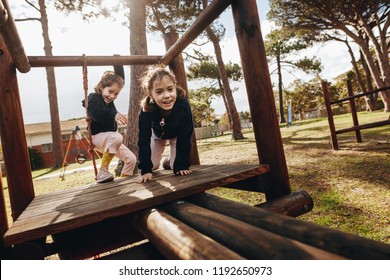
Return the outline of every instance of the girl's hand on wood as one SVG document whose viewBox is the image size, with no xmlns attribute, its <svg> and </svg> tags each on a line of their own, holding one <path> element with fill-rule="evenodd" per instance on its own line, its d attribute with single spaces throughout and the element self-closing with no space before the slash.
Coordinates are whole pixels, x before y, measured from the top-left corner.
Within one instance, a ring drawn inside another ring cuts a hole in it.
<svg viewBox="0 0 390 280">
<path fill-rule="evenodd" d="M 137 181 L 136 179 L 137 183 L 140 183 L 147 182 L 147 181 L 152 179 L 152 173 L 146 173 L 146 174 L 138 176 Z"/>
<path fill-rule="evenodd" d="M 117 113 L 115 116 L 115 121 L 119 124 L 127 124 L 128 122 L 127 116 L 122 114 L 118 112 Z"/>
<path fill-rule="evenodd" d="M 180 176 L 190 175 L 192 172 L 192 170 L 181 170 L 177 172 L 176 171 L 176 175 L 182 175 Z"/>
</svg>

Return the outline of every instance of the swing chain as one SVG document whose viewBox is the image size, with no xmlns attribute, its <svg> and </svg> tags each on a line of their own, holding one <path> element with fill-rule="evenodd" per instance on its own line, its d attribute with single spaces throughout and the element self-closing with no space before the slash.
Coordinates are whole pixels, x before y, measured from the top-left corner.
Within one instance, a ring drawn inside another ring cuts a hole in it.
<svg viewBox="0 0 390 280">
<path fill-rule="evenodd" d="M 95 179 L 97 176 L 97 168 L 95 159 L 94 154 L 94 146 L 92 143 L 91 122 L 91 120 L 88 113 L 88 79 L 87 62 L 87 58 L 85 54 L 83 54 L 83 84 L 85 99 L 86 119 L 86 120 L 88 127 L 89 144 L 88 148 L 88 152 L 92 158 L 95 175 Z"/>
</svg>

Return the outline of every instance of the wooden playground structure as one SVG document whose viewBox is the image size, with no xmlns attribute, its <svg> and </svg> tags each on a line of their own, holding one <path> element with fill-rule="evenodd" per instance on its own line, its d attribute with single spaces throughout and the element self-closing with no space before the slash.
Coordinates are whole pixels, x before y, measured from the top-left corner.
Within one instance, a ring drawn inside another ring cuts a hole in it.
<svg viewBox="0 0 390 280">
<path fill-rule="evenodd" d="M 363 124 L 359 124 L 355 102 L 355 99 L 373 94 L 382 91 L 389 90 L 390 86 L 358 94 L 353 94 L 352 84 L 350 80 L 347 80 L 348 97 L 337 100 L 330 101 L 330 95 L 328 85 L 326 81 L 322 82 L 322 86 L 325 103 L 330 131 L 332 146 L 334 150 L 339 150 L 339 146 L 337 138 L 337 134 L 339 134 L 351 132 L 355 131 L 355 138 L 357 143 L 361 143 L 362 141 L 360 130 L 383 126 L 386 125 L 390 125 L 390 115 L 388 119 L 371 123 Z M 353 126 L 348 128 L 340 129 L 336 130 L 332 110 L 332 105 L 337 104 L 342 104 L 347 101 L 349 101 L 352 118 Z"/>
<path fill-rule="evenodd" d="M 43 259 L 56 253 L 62 259 L 83 259 L 110 252 L 126 246 L 125 250 L 109 254 L 101 259 L 390 259 L 390 245 L 385 244 L 296 219 L 295 217 L 310 211 L 314 205 L 312 199 L 306 191 L 291 192 L 288 173 L 276 111 L 272 87 L 261 32 L 256 0 L 214 0 L 194 22 L 192 26 L 177 40 L 177 34 L 167 34 L 165 39 L 171 44 L 163 56 L 68 56 L 54 57 L 26 56 L 6 0 L 0 0 L 0 126 L 13 223 L 8 224 L 3 187 L 1 185 L 1 259 Z M 44 67 L 87 66 L 154 64 L 167 64 L 176 75 L 179 83 L 187 90 L 184 68 L 181 52 L 211 23 L 229 6 L 232 10 L 252 119 L 259 161 L 259 165 L 200 165 L 196 150 L 192 155 L 192 176 L 174 176 L 169 171 L 160 171 L 152 182 L 138 184 L 132 179 L 116 179 L 113 183 L 76 186 L 71 189 L 35 196 L 27 149 L 16 71 L 27 74 L 31 67 Z M 213 196 L 204 192 L 214 187 L 227 187 L 264 193 L 267 201 L 255 207 Z"/>
</svg>

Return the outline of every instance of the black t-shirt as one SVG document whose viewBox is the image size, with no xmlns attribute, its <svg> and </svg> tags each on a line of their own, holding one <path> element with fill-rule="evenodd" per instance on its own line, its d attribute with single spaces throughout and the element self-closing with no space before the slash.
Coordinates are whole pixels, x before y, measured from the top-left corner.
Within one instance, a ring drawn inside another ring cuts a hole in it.
<svg viewBox="0 0 390 280">
<path fill-rule="evenodd" d="M 107 104 L 101 95 L 96 93 L 91 93 L 88 97 L 88 114 L 91 119 L 91 130 L 92 136 L 101 132 L 116 131 L 117 129 L 117 124 L 115 120 L 115 116 L 117 112 L 114 102 Z M 82 103 L 85 108 L 85 100 L 83 100 Z"/>
<path fill-rule="evenodd" d="M 139 130 L 138 145 L 139 149 L 138 162 L 138 167 L 141 171 L 141 174 L 152 173 L 151 149 L 150 146 L 152 133 L 152 129 L 156 136 L 162 139 L 168 139 L 177 138 L 176 145 L 176 156 L 172 171 L 175 173 L 181 170 L 188 170 L 190 165 L 189 161 L 193 128 L 193 122 L 191 109 L 188 101 L 184 98 L 178 98 L 173 106 L 172 111 L 169 117 L 164 118 L 156 105 L 156 109 L 151 112 L 145 112 L 141 111 L 139 115 Z M 164 125 L 160 122 L 164 119 Z"/>
</svg>

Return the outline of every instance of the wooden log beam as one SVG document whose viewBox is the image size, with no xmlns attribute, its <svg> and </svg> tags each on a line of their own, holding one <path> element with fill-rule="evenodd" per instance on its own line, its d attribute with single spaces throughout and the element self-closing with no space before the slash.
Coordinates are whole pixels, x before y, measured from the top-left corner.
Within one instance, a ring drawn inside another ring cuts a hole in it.
<svg viewBox="0 0 390 280">
<path fill-rule="evenodd" d="M 245 222 L 238 218 L 233 218 L 184 201 L 179 201 L 171 204 L 167 207 L 168 213 L 200 232 L 206 235 L 248 259 L 344 259 L 334 254 L 325 251 L 268 231 Z M 225 209 L 229 212 L 232 209 Z"/>
<path fill-rule="evenodd" d="M 259 162 L 269 164 L 272 183 L 271 189 L 266 194 L 267 200 L 271 200 L 280 196 L 291 193 L 287 167 L 274 99 L 274 96 L 263 39 L 261 31 L 259 17 L 255 0 L 240 1 L 236 0 L 232 2 L 232 10 L 244 77 L 253 123 L 253 128 L 255 136 Z"/>
<path fill-rule="evenodd" d="M 16 70 L 10 54 L 7 49 L 4 42 L 0 36 L 0 129 L 1 141 L 3 150 L 5 166 L 7 175 L 8 188 L 10 199 L 12 215 L 13 220 L 16 220 L 23 211 L 33 199 L 35 197 L 27 145 L 20 97 L 17 79 Z"/>
<path fill-rule="evenodd" d="M 232 260 L 242 259 L 241 256 L 200 233 L 167 214 L 167 213 L 161 210 L 152 209 L 138 212 L 134 215 L 134 219 L 133 223 L 156 247 L 167 259 L 185 259 L 189 260 L 212 259 L 234 259 Z"/>
<path fill-rule="evenodd" d="M 26 55 L 12 15 L 10 11 L 11 11 L 7 0 L 1 0 L 0 11 L 0 37 L 2 37 L 7 48 L 9 52 L 13 62 L 16 68 L 22 73 L 27 73 L 30 69 L 30 65 Z"/>
<path fill-rule="evenodd" d="M 322 81 L 322 83 L 321 83 L 324 99 L 325 104 L 327 113 L 327 117 L 330 131 L 330 135 L 332 143 L 332 146 L 334 150 L 339 150 L 339 147 L 336 132 L 334 121 L 333 114 L 331 107 L 330 99 L 330 95 L 328 83 L 326 81 Z"/>
<path fill-rule="evenodd" d="M 353 123 L 354 128 L 359 126 L 359 124 L 356 107 L 354 99 L 350 99 L 350 106 Z M 348 93 L 349 97 L 353 97 L 354 95 L 353 91 L 352 84 L 351 80 L 347 80 L 347 85 Z M 361 134 L 359 129 L 358 129 L 356 130 L 355 131 L 355 138 L 357 143 L 361 143 L 362 141 L 362 139 Z"/>
<path fill-rule="evenodd" d="M 235 218 L 277 234 L 296 240 L 350 259 L 372 260 L 379 259 L 390 259 L 390 245 L 360 237 L 356 235 L 342 232 L 337 230 L 307 222 L 275 213 L 256 207 L 254 207 L 208 194 L 201 194 L 193 197 L 190 201 L 210 210 Z"/>
<path fill-rule="evenodd" d="M 86 60 L 87 66 L 110 66 L 114 65 L 118 66 L 129 65 L 146 65 L 155 64 L 159 63 L 161 56 L 134 55 L 128 56 L 122 56 L 114 55 L 112 56 L 86 56 Z M 29 56 L 28 58 L 32 67 L 62 67 L 83 66 L 83 56 Z"/>
<path fill-rule="evenodd" d="M 331 101 L 330 103 L 331 105 L 335 104 L 342 103 L 345 101 L 348 101 L 357 98 L 363 97 L 375 93 L 388 90 L 389 88 L 390 90 L 390 86 L 386 86 L 386 87 L 381 88 L 366 92 L 358 94 L 344 98 L 337 100 Z"/>
<path fill-rule="evenodd" d="M 360 130 L 372 128 L 381 126 L 388 125 L 390 124 L 390 119 L 382 121 L 381 121 L 365 124 L 360 125 L 347 128 L 343 129 L 336 130 L 335 133 L 338 134 Z"/>
<path fill-rule="evenodd" d="M 292 217 L 296 217 L 304 214 L 310 212 L 313 208 L 313 200 L 311 196 L 305 191 L 301 190 L 278 198 L 273 200 L 269 201 L 256 205 L 258 207 L 268 211 L 281 214 Z"/>
<path fill-rule="evenodd" d="M 169 65 L 173 59 L 177 56 L 196 38 L 203 32 L 208 25 L 209 25 L 231 4 L 232 0 L 213 0 L 207 7 L 197 18 L 187 31 L 183 34 L 179 40 L 173 45 L 172 45 L 161 59 L 161 63 L 165 65 Z"/>
</svg>

